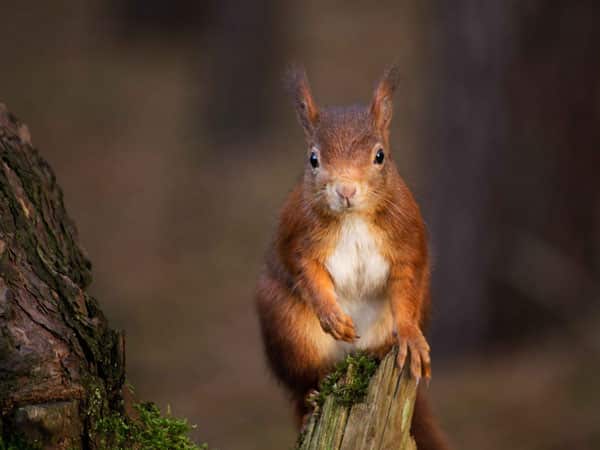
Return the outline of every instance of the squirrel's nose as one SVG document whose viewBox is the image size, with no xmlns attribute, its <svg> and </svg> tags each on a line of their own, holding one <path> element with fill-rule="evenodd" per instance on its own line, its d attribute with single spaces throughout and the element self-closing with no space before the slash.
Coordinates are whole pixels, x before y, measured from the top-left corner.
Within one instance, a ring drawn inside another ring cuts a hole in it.
<svg viewBox="0 0 600 450">
<path fill-rule="evenodd" d="M 356 187 L 354 184 L 350 183 L 338 183 L 336 186 L 336 193 L 344 200 L 349 201 L 356 193 Z"/>
</svg>

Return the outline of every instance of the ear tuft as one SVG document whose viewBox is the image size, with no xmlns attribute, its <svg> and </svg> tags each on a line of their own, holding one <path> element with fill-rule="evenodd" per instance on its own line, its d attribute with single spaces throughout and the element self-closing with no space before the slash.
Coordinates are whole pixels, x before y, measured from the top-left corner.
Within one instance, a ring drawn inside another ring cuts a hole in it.
<svg viewBox="0 0 600 450">
<path fill-rule="evenodd" d="M 383 76 L 375 90 L 370 110 L 376 127 L 382 134 L 387 135 L 392 116 L 393 107 L 392 100 L 393 94 L 400 80 L 400 69 L 397 64 L 393 64 L 385 71 Z"/>
<path fill-rule="evenodd" d="M 305 70 L 302 66 L 295 64 L 291 64 L 286 70 L 284 78 L 284 83 L 287 91 L 292 97 L 299 121 L 302 126 L 307 137 L 313 134 L 316 125 L 318 121 L 319 115 L 318 108 L 312 96 Z"/>
</svg>

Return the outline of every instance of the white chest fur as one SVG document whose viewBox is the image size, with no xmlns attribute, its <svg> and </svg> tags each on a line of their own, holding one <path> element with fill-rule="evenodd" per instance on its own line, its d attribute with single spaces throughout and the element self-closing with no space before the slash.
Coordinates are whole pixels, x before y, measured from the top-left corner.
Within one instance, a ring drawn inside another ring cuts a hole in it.
<svg viewBox="0 0 600 450">
<path fill-rule="evenodd" d="M 360 217 L 350 216 L 344 220 L 340 230 L 338 240 L 333 252 L 326 261 L 326 267 L 332 277 L 338 295 L 349 301 L 364 301 L 374 294 L 380 292 L 387 280 L 389 269 L 389 265 L 380 252 L 375 237 L 366 222 Z"/>
<path fill-rule="evenodd" d="M 386 296 L 386 288 L 389 272 L 389 264 L 380 252 L 376 237 L 368 225 L 362 218 L 355 216 L 349 216 L 343 221 L 339 234 L 338 240 L 332 253 L 326 261 L 325 265 L 333 280 L 338 302 L 344 311 L 351 316 L 360 338 L 356 344 L 356 348 L 367 348 L 377 344 L 388 330 L 391 316 L 389 302 Z M 353 348 L 344 348 L 348 351 Z"/>
</svg>

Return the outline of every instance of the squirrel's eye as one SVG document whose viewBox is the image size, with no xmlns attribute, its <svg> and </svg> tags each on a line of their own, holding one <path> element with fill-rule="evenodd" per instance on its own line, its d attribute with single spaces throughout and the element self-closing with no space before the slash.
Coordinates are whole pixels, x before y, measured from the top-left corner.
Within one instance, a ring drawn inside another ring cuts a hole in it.
<svg viewBox="0 0 600 450">
<path fill-rule="evenodd" d="M 314 151 L 310 153 L 310 163 L 313 168 L 315 168 L 319 167 L 319 161 L 318 157 Z"/>
<path fill-rule="evenodd" d="M 382 164 L 384 160 L 385 155 L 384 154 L 383 149 L 380 148 L 377 152 L 375 156 L 374 163 L 378 164 Z"/>
</svg>

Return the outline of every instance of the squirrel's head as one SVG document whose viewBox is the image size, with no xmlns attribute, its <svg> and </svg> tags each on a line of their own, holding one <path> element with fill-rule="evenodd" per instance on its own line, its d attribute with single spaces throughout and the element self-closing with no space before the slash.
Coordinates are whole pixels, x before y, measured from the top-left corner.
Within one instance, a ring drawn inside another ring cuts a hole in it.
<svg viewBox="0 0 600 450">
<path fill-rule="evenodd" d="M 391 157 L 389 142 L 389 128 L 392 115 L 392 95 L 398 82 L 399 71 L 397 66 L 391 66 L 376 87 L 370 106 L 329 107 L 319 108 L 313 99 L 305 72 L 302 68 L 294 67 L 289 70 L 287 78 L 288 86 L 293 98 L 299 121 L 303 128 L 307 144 L 305 170 L 305 188 L 311 202 L 316 208 L 337 214 L 353 211 L 371 211 L 382 205 L 386 200 L 386 186 L 390 177 L 394 176 L 395 170 Z"/>
</svg>

